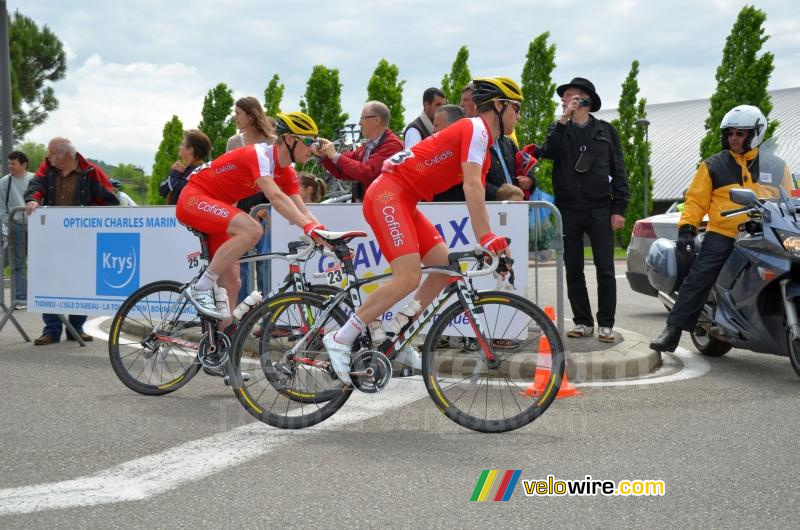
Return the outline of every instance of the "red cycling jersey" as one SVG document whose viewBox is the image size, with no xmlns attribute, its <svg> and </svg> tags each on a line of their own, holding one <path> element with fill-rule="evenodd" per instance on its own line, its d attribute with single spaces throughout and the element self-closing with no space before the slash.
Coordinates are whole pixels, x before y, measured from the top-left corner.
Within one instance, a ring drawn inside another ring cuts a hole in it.
<svg viewBox="0 0 800 530">
<path fill-rule="evenodd" d="M 215 253 L 219 246 L 229 239 L 227 228 L 230 222 L 238 212 L 233 204 L 260 191 L 255 181 L 264 176 L 273 176 L 275 182 L 286 195 L 299 194 L 299 180 L 292 166 L 280 167 L 277 162 L 277 147 L 264 144 L 253 144 L 229 152 L 199 167 L 190 175 L 187 185 L 182 191 L 176 205 L 176 217 L 181 223 L 207 235 L 211 254 Z"/>
<path fill-rule="evenodd" d="M 213 160 L 198 167 L 188 178 L 190 184 L 198 187 L 212 197 L 231 204 L 259 192 L 256 180 L 265 176 L 273 176 L 275 182 L 286 195 L 299 194 L 299 180 L 292 166 L 282 167 L 278 165 L 276 146 L 262 143 L 248 145 L 224 154 Z"/>
<path fill-rule="evenodd" d="M 416 192 L 424 201 L 431 201 L 433 196 L 463 182 L 463 174 L 461 163 L 472 162 L 482 165 L 481 175 L 484 186 L 490 163 L 488 149 L 493 141 L 487 124 L 482 117 L 461 119 L 440 132 L 435 133 L 410 149 L 403 150 L 389 158 L 383 171 L 390 174 L 405 187 Z"/>
</svg>

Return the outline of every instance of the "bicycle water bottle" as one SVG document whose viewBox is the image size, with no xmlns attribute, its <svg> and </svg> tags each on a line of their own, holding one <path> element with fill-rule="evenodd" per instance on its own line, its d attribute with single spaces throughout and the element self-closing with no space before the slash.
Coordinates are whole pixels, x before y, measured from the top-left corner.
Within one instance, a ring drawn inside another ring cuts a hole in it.
<svg viewBox="0 0 800 530">
<path fill-rule="evenodd" d="M 404 308 L 400 310 L 388 324 L 384 328 L 386 333 L 397 335 L 400 331 L 421 309 L 420 303 L 416 300 L 411 300 Z"/>
<path fill-rule="evenodd" d="M 231 317 L 228 297 L 226 289 L 215 284 L 213 288 L 216 308 L 220 312 L 222 320 L 226 320 Z"/>
<path fill-rule="evenodd" d="M 253 307 L 262 301 L 263 297 L 260 291 L 255 290 L 246 297 L 233 311 L 233 315 L 234 319 L 238 321 Z"/>
</svg>

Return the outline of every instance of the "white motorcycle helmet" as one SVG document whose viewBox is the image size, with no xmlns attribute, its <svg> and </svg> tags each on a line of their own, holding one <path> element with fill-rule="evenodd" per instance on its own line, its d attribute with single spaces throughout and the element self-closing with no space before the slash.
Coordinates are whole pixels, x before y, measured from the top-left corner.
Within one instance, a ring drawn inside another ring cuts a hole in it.
<svg viewBox="0 0 800 530">
<path fill-rule="evenodd" d="M 723 118 L 720 125 L 722 136 L 722 144 L 724 149 L 730 149 L 727 133 L 727 129 L 732 128 L 752 131 L 748 135 L 743 146 L 745 151 L 758 147 L 764 139 L 768 123 L 766 118 L 759 108 L 751 105 L 740 105 L 735 107 L 726 113 Z"/>
</svg>

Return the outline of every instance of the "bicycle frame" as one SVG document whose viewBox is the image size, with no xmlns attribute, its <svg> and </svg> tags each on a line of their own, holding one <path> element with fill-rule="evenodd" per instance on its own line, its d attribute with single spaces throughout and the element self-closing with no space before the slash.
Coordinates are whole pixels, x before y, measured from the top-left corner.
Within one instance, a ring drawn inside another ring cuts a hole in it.
<svg viewBox="0 0 800 530">
<path fill-rule="evenodd" d="M 390 359 L 394 359 L 397 353 L 407 346 L 411 341 L 444 306 L 455 292 L 464 309 L 471 327 L 490 367 L 495 367 L 498 362 L 485 339 L 485 334 L 479 322 L 474 316 L 477 311 L 473 303 L 476 292 L 471 282 L 467 285 L 468 278 L 460 271 L 459 260 L 475 253 L 451 253 L 450 265 L 421 267 L 423 272 L 443 274 L 451 277 L 448 284 L 427 307 L 423 309 L 418 318 L 414 320 L 393 339 L 389 339 L 377 348 Z M 360 279 L 356 276 L 349 249 L 346 245 L 337 245 L 334 249 L 334 254 L 344 265 L 349 287 L 326 301 L 322 312 L 310 326 L 304 337 L 285 353 L 285 358 L 292 357 L 294 361 L 304 364 L 323 367 L 328 365 L 328 361 L 317 361 L 296 356 L 297 352 L 306 342 L 305 338 L 319 330 L 322 322 L 326 322 L 332 311 L 349 296 L 354 308 L 361 307 L 360 287 L 367 285 L 391 276 L 391 272 L 364 279 Z M 498 260 L 494 259 L 492 266 L 479 275 L 491 274 L 497 266 Z"/>
</svg>

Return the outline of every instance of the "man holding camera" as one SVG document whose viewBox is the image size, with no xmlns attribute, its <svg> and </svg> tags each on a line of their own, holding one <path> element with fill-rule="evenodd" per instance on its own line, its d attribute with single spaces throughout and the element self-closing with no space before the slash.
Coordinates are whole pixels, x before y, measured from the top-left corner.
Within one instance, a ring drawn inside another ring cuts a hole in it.
<svg viewBox="0 0 800 530">
<path fill-rule="evenodd" d="M 569 338 L 592 337 L 594 333 L 594 321 L 588 296 L 584 271 L 583 238 L 586 233 L 590 238 L 598 285 L 598 306 L 597 318 L 599 329 L 598 340 L 605 342 L 615 342 L 613 330 L 616 306 L 616 286 L 613 255 L 614 251 L 614 231 L 622 227 L 628 200 L 627 177 L 617 131 L 610 124 L 591 115 L 600 109 L 601 101 L 592 82 L 576 76 L 572 81 L 557 88 L 557 94 L 561 98 L 563 113 L 559 120 L 550 127 L 546 141 L 542 147 L 541 158 L 553 160 L 553 187 L 555 203 L 562 215 L 564 234 L 564 258 L 566 266 L 568 296 L 573 313 L 574 327 L 566 333 Z"/>
<path fill-rule="evenodd" d="M 362 137 L 367 141 L 354 150 L 341 153 L 337 152 L 333 143 L 325 139 L 319 139 L 319 146 L 312 148 L 312 152 L 319 157 L 322 165 L 334 178 L 353 181 L 352 190 L 352 202 L 362 202 L 366 190 L 380 174 L 384 161 L 403 149 L 403 143 L 389 128 L 390 112 L 387 106 L 379 101 L 368 101 L 363 107 L 359 121 Z"/>
</svg>

